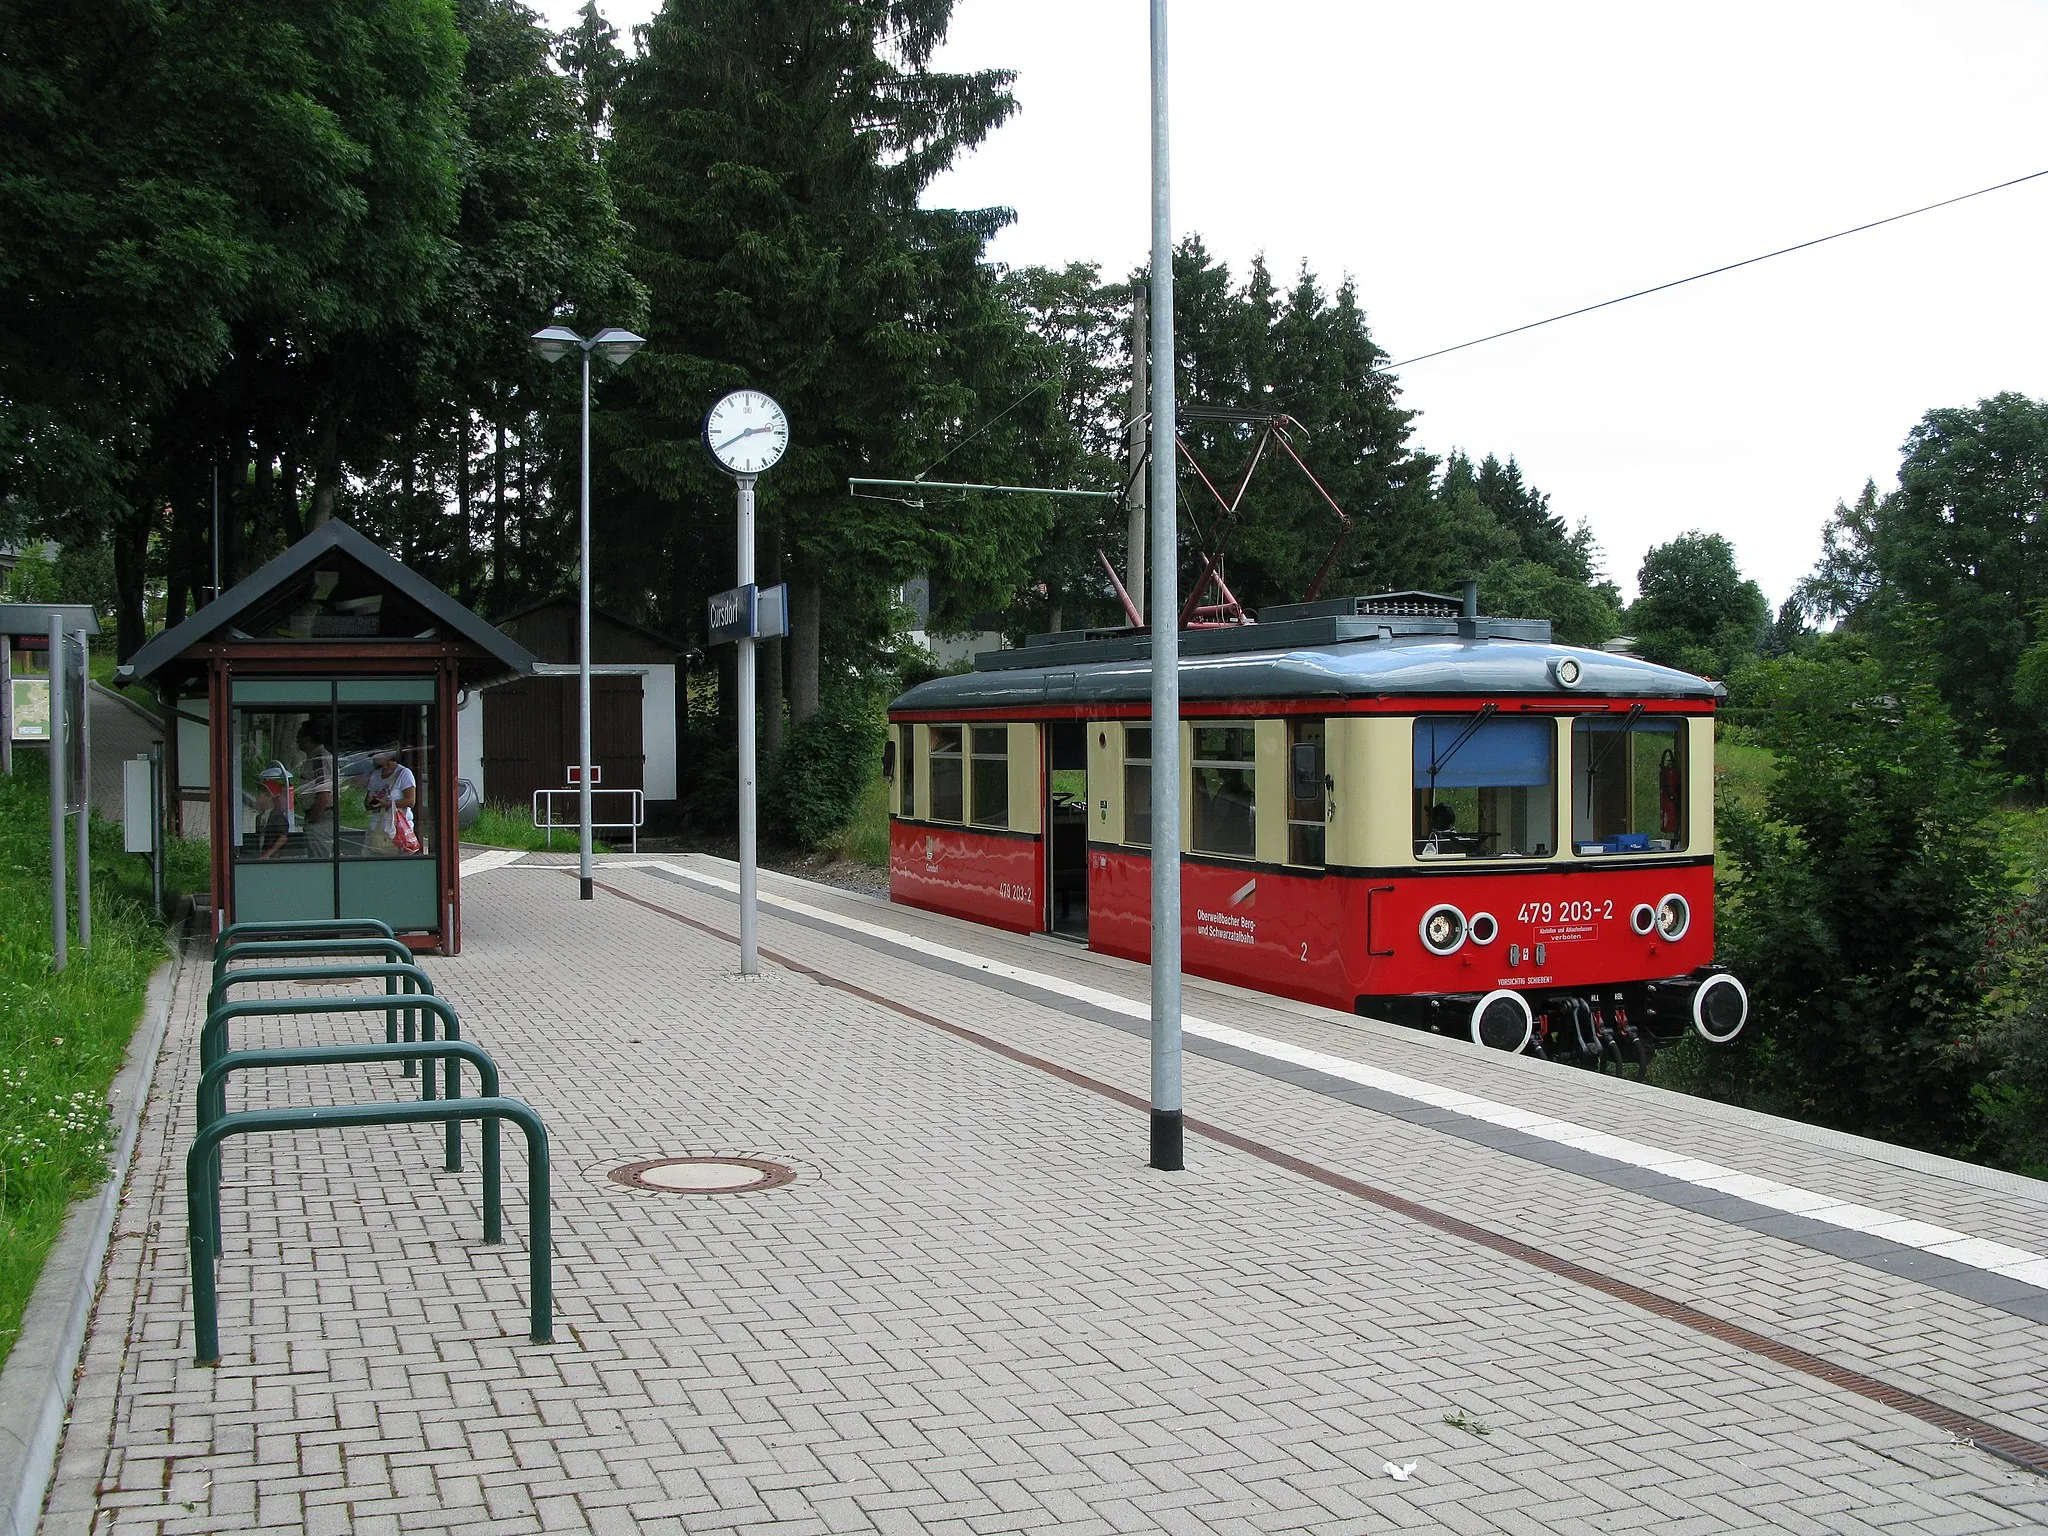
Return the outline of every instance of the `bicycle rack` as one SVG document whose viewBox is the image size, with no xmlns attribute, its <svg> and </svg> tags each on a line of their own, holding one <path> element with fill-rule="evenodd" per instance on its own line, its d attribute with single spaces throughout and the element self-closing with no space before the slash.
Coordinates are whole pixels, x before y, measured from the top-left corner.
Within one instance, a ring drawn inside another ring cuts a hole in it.
<svg viewBox="0 0 2048 1536">
<path fill-rule="evenodd" d="M 406 1047 L 449 1062 L 450 1090 L 444 1098 L 455 1101 L 460 1060 L 472 1063 L 478 1074 L 482 1097 L 500 1097 L 499 1075 L 493 1059 L 480 1046 L 464 1040 L 446 1040 L 417 1046 L 361 1045 L 284 1047 L 225 1052 L 203 1071 L 199 1087 L 199 1129 L 224 1116 L 227 1079 L 235 1072 L 279 1067 L 382 1062 L 396 1059 Z M 485 1119 L 482 1129 L 483 1219 L 485 1243 L 501 1241 L 500 1129 L 495 1119 Z M 221 1246 L 218 1177 L 210 1190 L 211 1200 L 205 1211 L 193 1213 L 190 1219 L 203 1220 L 217 1250 Z M 461 1171 L 459 1128 L 457 1136 L 448 1138 L 450 1155 L 443 1160 L 447 1172 Z"/>
<path fill-rule="evenodd" d="M 203 1083 L 205 1070 L 227 1052 L 229 1022 L 235 1019 L 290 1014 L 320 1014 L 382 1011 L 386 1006 L 386 995 L 247 1000 L 222 1003 L 209 1012 L 200 1036 L 200 1061 Z M 409 994 L 408 1007 L 421 1013 L 421 1044 L 431 1041 L 434 1018 L 440 1019 L 447 1040 L 460 1040 L 459 1018 L 451 1004 L 432 994 Z M 446 1131 L 446 1163 L 451 1168 L 460 1168 L 460 1126 L 451 1120 Z M 224 1112 L 224 1107 L 201 1091 L 197 1108 L 199 1122 L 206 1124 Z M 458 1097 L 459 1084 L 456 1064 L 451 1058 L 446 1065 L 446 1098 Z M 421 1102 L 432 1102 L 435 1097 L 433 1073 L 423 1070 Z M 417 1046 L 411 1048 L 415 1058 L 421 1054 Z"/>
<path fill-rule="evenodd" d="M 396 964 L 416 964 L 416 956 L 405 944 L 391 937 L 365 936 L 303 940 L 250 939 L 217 946 L 213 963 L 216 980 L 232 962 L 248 958 L 378 957 Z"/>
<path fill-rule="evenodd" d="M 387 997 L 397 995 L 400 981 L 405 982 L 405 993 L 434 993 L 431 979 L 423 969 L 409 961 L 394 964 L 324 967 L 265 967 L 233 972 L 225 970 L 226 961 L 239 957 L 235 951 L 216 960 L 215 978 L 208 995 L 207 1007 L 209 1015 L 227 998 L 228 990 L 237 983 L 270 980 L 307 981 L 356 979 L 383 976 Z M 386 1043 L 396 1043 L 399 1037 L 399 1015 L 403 1013 L 405 1041 L 413 1040 L 418 1017 L 413 1009 L 385 1006 Z M 416 1063 L 408 1057 L 403 1070 L 406 1077 L 416 1075 Z M 271 946 L 238 946 L 242 949 Z M 350 941 L 340 941 L 346 949 Z"/>
<path fill-rule="evenodd" d="M 530 1270 L 530 1339 L 536 1343 L 552 1343 L 551 1202 L 547 1134 L 538 1113 L 520 1100 L 497 1097 L 239 1112 L 217 1116 L 198 1132 L 186 1160 L 188 1212 L 212 1209 L 219 1195 L 214 1175 L 220 1143 L 233 1136 L 376 1125 L 445 1121 L 458 1138 L 460 1121 L 510 1119 L 519 1125 L 527 1139 Z M 202 1221 L 189 1222 L 196 1364 L 219 1364 L 216 1268 L 218 1235 Z"/>
<path fill-rule="evenodd" d="M 339 919 L 309 919 L 235 922 L 226 926 L 214 939 L 217 951 L 239 935 L 258 935 L 281 937 L 289 935 L 362 936 L 378 936 L 395 940 L 395 932 L 387 922 L 372 918 L 343 918 Z"/>
</svg>

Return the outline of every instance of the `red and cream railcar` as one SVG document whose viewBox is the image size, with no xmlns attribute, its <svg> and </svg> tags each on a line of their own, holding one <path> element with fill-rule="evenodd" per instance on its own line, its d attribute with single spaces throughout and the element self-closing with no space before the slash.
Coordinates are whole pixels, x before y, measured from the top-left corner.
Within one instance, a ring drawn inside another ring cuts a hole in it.
<svg viewBox="0 0 2048 1536">
<path fill-rule="evenodd" d="M 1691 1027 L 1712 1042 L 1731 1040 L 1747 1018 L 1742 983 L 1714 964 L 1713 711 L 1721 685 L 1632 656 L 1554 645 L 1546 622 L 1483 618 L 1436 594 L 1405 593 L 1265 610 L 1258 624 L 1181 635 L 1181 824 L 1184 968 L 1196 974 L 1503 1047 L 1585 1062 L 1641 1060 Z M 1101 951 L 1144 962 L 1150 954 L 1151 745 L 1149 639 L 1131 634 L 1050 636 L 978 659 L 976 672 L 921 683 L 891 704 L 892 899 L 1018 931 L 1069 936 Z"/>
</svg>

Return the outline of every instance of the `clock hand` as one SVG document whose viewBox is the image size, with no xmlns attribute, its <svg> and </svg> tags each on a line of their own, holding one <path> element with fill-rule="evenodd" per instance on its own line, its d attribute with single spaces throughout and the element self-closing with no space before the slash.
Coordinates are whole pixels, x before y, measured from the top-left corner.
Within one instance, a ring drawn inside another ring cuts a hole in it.
<svg viewBox="0 0 2048 1536">
<path fill-rule="evenodd" d="M 744 429 L 733 437 L 717 445 L 718 450 L 731 446 L 744 438 L 769 429 L 763 425 Z"/>
</svg>

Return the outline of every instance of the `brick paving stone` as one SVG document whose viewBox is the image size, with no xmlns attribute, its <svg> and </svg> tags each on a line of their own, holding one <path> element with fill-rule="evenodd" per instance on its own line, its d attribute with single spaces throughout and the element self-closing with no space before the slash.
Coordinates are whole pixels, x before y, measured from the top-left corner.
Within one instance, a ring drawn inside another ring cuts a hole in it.
<svg viewBox="0 0 2048 1536">
<path fill-rule="evenodd" d="M 466 1130 L 463 1174 L 440 1171 L 438 1131 L 396 1127 L 228 1144 L 219 1368 L 192 1367 L 182 1171 L 207 966 L 189 957 L 93 1327 L 46 1531 L 150 1530 L 955 1532 L 2031 1529 L 2048 1522 L 2048 1484 L 1868 1401 L 1238 1153 L 1194 1139 L 1185 1175 L 1143 1169 L 1141 1115 L 778 965 L 742 982 L 729 944 L 608 895 L 584 905 L 564 875 L 511 866 L 466 883 L 466 954 L 427 962 L 466 1026 L 551 1128 L 558 1343 L 527 1344 L 524 1142 L 505 1136 L 506 1244 L 477 1242 L 477 1130 Z M 2045 1330 L 1982 1305 L 1194 1054 L 1187 1061 L 1191 1113 L 2029 1433 L 2048 1433 L 2037 1377 Z M 1189 1007 L 1205 1016 L 2006 1241 L 2048 1247 L 2048 1223 L 1945 1176 L 1754 1128 L 1727 1110 L 1678 1115 L 1669 1096 L 1191 982 Z M 763 941 L 829 973 L 1121 1087 L 1144 1091 L 1142 1039 L 786 920 L 767 908 Z M 1141 998 L 1142 969 L 770 879 L 813 903 Z M 706 1153 L 769 1157 L 797 1170 L 780 1190 L 713 1198 L 646 1194 L 604 1178 L 626 1161 Z M 417 1092 L 393 1071 L 296 1069 L 238 1079 L 237 1104 L 300 1104 Z M 708 924 L 730 927 L 731 906 L 642 869 L 610 867 L 605 882 Z M 381 1036 L 381 1016 L 251 1020 L 246 1043 Z M 1443 1424 L 1455 1409 L 1488 1421 L 1484 1439 Z M 1388 1480 L 1385 1459 L 1419 1461 L 1414 1483 Z"/>
</svg>

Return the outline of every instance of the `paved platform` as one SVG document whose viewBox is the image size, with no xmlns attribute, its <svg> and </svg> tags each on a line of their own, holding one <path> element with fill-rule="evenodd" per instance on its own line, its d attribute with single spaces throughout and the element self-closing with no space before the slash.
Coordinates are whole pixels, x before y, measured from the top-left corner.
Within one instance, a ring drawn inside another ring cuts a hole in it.
<svg viewBox="0 0 2048 1536">
<path fill-rule="evenodd" d="M 554 1138 L 557 1344 L 526 1343 L 525 1163 L 508 1136 L 506 1245 L 478 1242 L 474 1129 L 466 1174 L 442 1173 L 435 1131 L 371 1130 L 230 1144 L 218 1369 L 193 1366 L 182 1174 L 206 965 L 188 960 L 44 1530 L 1007 1532 L 1994 1530 L 2048 1527 L 2048 1186 L 1195 980 L 1187 985 L 1189 1170 L 1145 1169 L 1145 971 L 1050 939 L 1017 938 L 776 876 L 764 877 L 763 976 L 737 978 L 731 865 L 681 857 L 604 860 L 597 901 L 581 904 L 565 860 L 476 861 L 464 881 L 466 952 L 429 968 Z M 702 1154 L 758 1158 L 794 1170 L 788 1183 L 747 1194 L 658 1193 L 610 1179 L 624 1164 Z M 404 1088 L 387 1068 L 243 1080 L 241 1106 L 391 1096 Z M 265 1022 L 248 1040 L 363 1038 L 370 1020 Z"/>
</svg>

